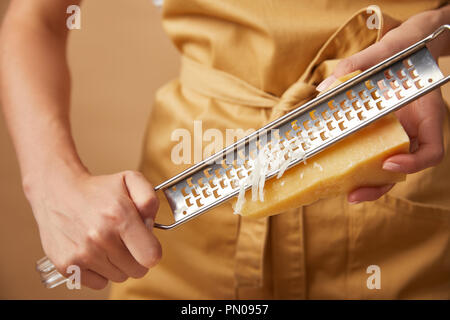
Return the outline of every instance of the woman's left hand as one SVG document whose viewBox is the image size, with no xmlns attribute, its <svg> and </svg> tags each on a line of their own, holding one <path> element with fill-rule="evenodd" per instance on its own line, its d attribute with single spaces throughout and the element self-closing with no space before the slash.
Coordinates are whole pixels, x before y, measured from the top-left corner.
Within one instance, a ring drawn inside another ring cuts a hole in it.
<svg viewBox="0 0 450 320">
<path fill-rule="evenodd" d="M 441 91 L 437 89 L 395 112 L 411 141 L 411 153 L 394 155 L 386 159 L 383 164 L 383 169 L 394 172 L 414 173 L 439 164 L 442 160 L 444 155 L 443 138 L 443 122 L 445 106 Z M 336 79 L 357 70 L 364 70 L 422 39 L 430 34 L 443 24 L 450 23 L 450 5 L 440 9 L 424 12 L 412 17 L 397 27 L 386 33 L 380 41 L 358 53 L 341 61 L 336 68 L 333 75 L 323 81 L 318 87 L 318 91 L 323 91 Z M 362 187 L 351 192 L 348 196 L 348 201 L 353 204 L 365 201 L 374 201 L 389 191 L 395 185 L 391 184 L 379 187 Z M 436 39 L 430 43 L 429 49 L 436 60 L 440 56 L 448 54 L 450 39 L 450 32 L 445 32 Z"/>
</svg>

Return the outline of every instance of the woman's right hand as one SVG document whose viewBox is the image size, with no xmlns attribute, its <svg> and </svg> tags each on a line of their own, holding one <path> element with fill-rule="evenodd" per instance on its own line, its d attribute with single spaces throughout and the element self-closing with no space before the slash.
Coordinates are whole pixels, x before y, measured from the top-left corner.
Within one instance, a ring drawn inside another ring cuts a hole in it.
<svg viewBox="0 0 450 320">
<path fill-rule="evenodd" d="M 150 267 L 154 266 L 161 257 L 161 245 L 143 221 L 152 226 L 158 206 L 158 201 L 153 188 L 140 173 L 129 171 L 111 175 L 93 176 L 88 173 L 78 156 L 71 133 L 69 112 L 70 100 L 70 76 L 66 56 L 66 46 L 68 31 L 66 24 L 68 6 L 80 4 L 80 0 L 38 0 L 34 1 L 16 0 L 11 2 L 0 29 L 0 79 L 1 103 L 19 161 L 25 193 L 32 207 L 39 229 L 44 251 L 62 275 L 68 276 L 67 267 L 74 264 L 81 268 L 81 283 L 96 290 L 105 287 L 109 280 L 120 282 L 130 277 L 137 278 L 144 276 Z"/>
<path fill-rule="evenodd" d="M 161 245 L 151 231 L 159 203 L 154 190 L 141 173 L 132 171 L 126 171 L 117 174 L 98 176 L 93 176 L 85 172 L 74 174 L 49 174 L 36 185 L 26 186 L 25 191 L 38 224 L 42 243 L 45 252 L 60 273 L 68 277 L 67 269 L 71 264 L 81 267 L 81 284 L 94 289 L 103 289 L 109 281 L 122 282 L 129 278 L 141 278 L 147 273 L 148 269 L 156 264 L 161 257 Z"/>
</svg>

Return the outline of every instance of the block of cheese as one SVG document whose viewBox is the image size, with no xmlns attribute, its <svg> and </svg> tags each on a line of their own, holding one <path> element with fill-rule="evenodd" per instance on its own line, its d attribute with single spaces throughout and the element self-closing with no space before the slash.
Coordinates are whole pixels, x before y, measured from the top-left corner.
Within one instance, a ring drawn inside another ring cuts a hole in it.
<svg viewBox="0 0 450 320">
<path fill-rule="evenodd" d="M 252 201 L 251 190 L 247 190 L 244 202 L 239 213 L 244 216 L 259 218 L 280 213 L 290 209 L 310 204 L 320 199 L 336 196 L 340 194 L 345 194 L 359 187 L 368 186 L 379 186 L 405 180 L 405 174 L 388 172 L 382 169 L 382 164 L 385 159 L 394 154 L 409 152 L 409 138 L 394 114 L 390 114 L 380 119 L 363 129 L 349 136 L 313 157 L 307 160 L 306 164 L 301 163 L 285 171 L 279 179 L 275 177 L 266 181 L 264 188 L 264 201 Z M 346 75 L 334 84 L 330 88 L 350 78 Z"/>
</svg>

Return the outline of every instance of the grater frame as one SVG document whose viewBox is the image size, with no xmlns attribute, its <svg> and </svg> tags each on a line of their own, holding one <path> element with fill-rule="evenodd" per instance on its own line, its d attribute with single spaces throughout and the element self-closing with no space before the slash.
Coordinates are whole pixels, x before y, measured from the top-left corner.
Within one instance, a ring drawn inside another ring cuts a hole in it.
<svg viewBox="0 0 450 320">
<path fill-rule="evenodd" d="M 261 141 L 271 142 L 270 130 L 279 130 L 280 134 L 274 134 L 282 141 L 290 140 L 286 133 L 291 126 L 297 134 L 296 126 L 301 130 L 305 129 L 308 133 L 306 140 L 312 147 L 305 151 L 304 157 L 292 160 L 288 168 L 308 159 L 351 134 L 367 126 L 385 115 L 394 111 L 448 82 L 450 76 L 444 76 L 426 47 L 426 43 L 434 39 L 446 30 L 450 30 L 450 25 L 443 25 L 429 36 L 366 70 L 336 87 L 300 106 L 249 135 L 155 187 L 155 189 L 163 191 L 172 210 L 175 222 L 169 225 L 155 223 L 155 227 L 162 229 L 171 229 L 190 220 L 237 195 L 239 191 L 239 183 L 245 179 L 252 168 L 252 159 L 249 154 L 264 145 Z M 318 143 L 311 140 L 310 132 L 300 120 L 307 119 L 314 124 L 318 123 L 313 117 L 319 118 L 319 126 L 329 121 L 319 117 L 328 106 L 328 117 L 338 111 L 336 122 L 340 127 L 341 132 Z M 280 169 L 267 173 L 266 180 L 275 176 Z M 371 88 L 365 85 L 368 80 L 372 82 Z M 245 158 L 240 157 L 239 152 L 245 152 Z M 216 199 L 208 201 L 207 198 L 212 196 Z M 348 100 L 342 100 L 346 92 Z M 219 195 L 219 189 L 227 193 Z M 223 164 L 223 159 L 232 159 L 228 161 Z M 189 191 L 196 194 L 191 198 Z M 248 185 L 244 188 L 247 190 L 252 186 Z M 361 120 L 355 122 L 356 116 Z M 223 178 L 223 174 L 227 176 L 228 180 Z M 222 188 L 218 187 L 222 180 Z M 294 126 L 291 122 L 298 122 Z M 339 105 L 333 104 L 340 101 Z M 348 105 L 349 100 L 352 105 Z"/>
</svg>

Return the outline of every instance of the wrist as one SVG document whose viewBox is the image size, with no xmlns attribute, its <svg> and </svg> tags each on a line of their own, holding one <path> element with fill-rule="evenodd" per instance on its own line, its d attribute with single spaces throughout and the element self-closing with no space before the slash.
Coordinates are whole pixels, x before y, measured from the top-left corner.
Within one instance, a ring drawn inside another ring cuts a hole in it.
<svg viewBox="0 0 450 320">
<path fill-rule="evenodd" d="M 91 175 L 87 169 L 78 158 L 69 157 L 65 156 L 66 157 L 51 157 L 53 158 L 42 162 L 36 162 L 33 166 L 29 166 L 26 170 L 23 170 L 22 177 L 22 185 L 26 199 L 31 200 L 41 190 L 46 188 L 47 185 L 52 184 L 50 185 L 58 184 L 62 181 L 71 181 Z"/>
</svg>

